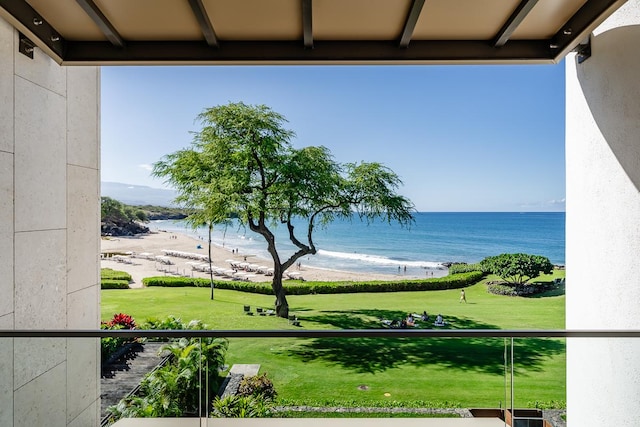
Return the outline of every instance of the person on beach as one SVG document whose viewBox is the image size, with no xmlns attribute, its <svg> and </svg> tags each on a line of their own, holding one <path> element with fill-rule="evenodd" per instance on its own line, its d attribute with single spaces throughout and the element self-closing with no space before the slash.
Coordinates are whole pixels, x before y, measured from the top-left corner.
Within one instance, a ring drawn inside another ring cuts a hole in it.
<svg viewBox="0 0 640 427">
<path fill-rule="evenodd" d="M 465 290 L 463 288 L 461 291 L 460 298 L 460 302 L 459 300 L 460 304 L 462 302 L 467 303 L 466 298 Z"/>
</svg>

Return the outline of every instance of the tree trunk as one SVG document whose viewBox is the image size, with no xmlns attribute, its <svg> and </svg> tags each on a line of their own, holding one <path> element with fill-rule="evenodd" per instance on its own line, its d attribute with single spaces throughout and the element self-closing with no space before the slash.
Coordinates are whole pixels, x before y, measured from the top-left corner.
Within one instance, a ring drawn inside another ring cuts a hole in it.
<svg viewBox="0 0 640 427">
<path fill-rule="evenodd" d="M 288 318 L 289 312 L 289 308 L 284 289 L 282 285 L 282 272 L 278 267 L 274 273 L 274 277 L 272 283 L 272 287 L 276 297 L 275 309 L 277 316 L 284 318 Z"/>
</svg>

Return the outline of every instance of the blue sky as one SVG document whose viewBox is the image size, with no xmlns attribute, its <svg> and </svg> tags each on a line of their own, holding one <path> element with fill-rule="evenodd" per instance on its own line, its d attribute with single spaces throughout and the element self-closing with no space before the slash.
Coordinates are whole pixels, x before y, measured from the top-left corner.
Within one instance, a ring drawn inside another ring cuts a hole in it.
<svg viewBox="0 0 640 427">
<path fill-rule="evenodd" d="M 150 177 L 150 166 L 164 155 L 190 145 L 193 131 L 199 130 L 195 117 L 206 107 L 240 101 L 250 104 L 266 104 L 289 119 L 288 127 L 295 132 L 294 146 L 321 145 L 328 147 L 338 162 L 381 162 L 396 172 L 405 184 L 399 191 L 411 199 L 420 211 L 564 211 L 565 185 L 564 129 L 565 105 L 564 63 L 556 65 L 520 66 L 425 66 L 209 67 L 102 67 L 101 105 L 102 180 L 163 188 L 162 181 Z"/>
</svg>

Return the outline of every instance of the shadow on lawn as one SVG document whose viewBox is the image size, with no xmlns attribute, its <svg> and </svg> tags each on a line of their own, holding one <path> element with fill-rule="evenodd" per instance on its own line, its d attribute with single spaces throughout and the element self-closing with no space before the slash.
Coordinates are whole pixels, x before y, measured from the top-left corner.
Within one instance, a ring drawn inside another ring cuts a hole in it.
<svg viewBox="0 0 640 427">
<path fill-rule="evenodd" d="M 316 361 L 325 361 L 361 373 L 371 373 L 382 372 L 405 365 L 418 366 L 438 366 L 449 369 L 499 374 L 504 373 L 505 340 L 501 338 L 411 338 L 327 338 L 307 340 L 288 352 L 305 362 Z M 529 338 L 514 340 L 514 358 L 516 369 L 522 376 L 524 369 L 528 372 L 540 371 L 545 360 L 554 355 L 564 353 L 566 344 L 557 340 Z M 390 319 L 402 318 L 407 313 L 385 310 L 357 310 L 346 312 L 342 311 L 324 312 L 320 315 L 304 317 L 304 320 L 327 324 L 344 329 L 363 329 L 380 328 L 380 322 L 371 320 L 372 317 Z M 498 329 L 495 325 L 491 325 L 453 316 L 445 316 L 450 329 Z M 507 349 L 508 358 L 511 350 Z"/>
</svg>

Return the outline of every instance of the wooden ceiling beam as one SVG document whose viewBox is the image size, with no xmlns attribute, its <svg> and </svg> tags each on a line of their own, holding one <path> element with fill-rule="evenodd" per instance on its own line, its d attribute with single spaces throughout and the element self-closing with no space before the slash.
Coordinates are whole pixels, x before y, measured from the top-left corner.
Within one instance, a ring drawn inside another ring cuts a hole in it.
<svg viewBox="0 0 640 427">
<path fill-rule="evenodd" d="M 523 21 L 533 8 L 537 4 L 538 0 L 522 0 L 516 9 L 502 27 L 494 39 L 493 47 L 501 47 L 505 45 L 513 33 Z"/>
<path fill-rule="evenodd" d="M 312 0 L 302 0 L 302 17 L 303 29 L 304 47 L 308 49 L 312 49 L 314 44 L 313 35 L 313 28 L 312 23 L 313 19 L 312 6 Z"/>
<path fill-rule="evenodd" d="M 204 5 L 201 0 L 188 0 L 191 8 L 197 20 L 201 30 L 202 34 L 203 34 L 208 45 L 212 47 L 219 47 L 218 40 L 215 31 L 206 11 Z"/>
<path fill-rule="evenodd" d="M 124 41 L 115 28 L 102 12 L 92 0 L 75 0 L 85 12 L 94 22 L 109 41 L 113 45 L 121 48 L 124 47 Z"/>
<path fill-rule="evenodd" d="M 403 30 L 399 45 L 402 48 L 407 48 L 412 38 L 415 27 L 420 15 L 425 2 L 425 0 L 413 0 L 412 4 L 407 17 Z"/>
</svg>

